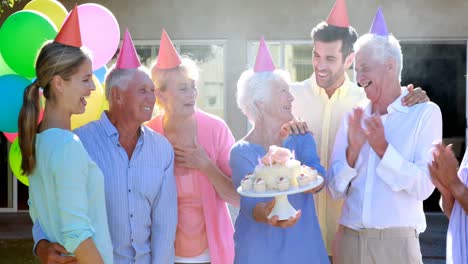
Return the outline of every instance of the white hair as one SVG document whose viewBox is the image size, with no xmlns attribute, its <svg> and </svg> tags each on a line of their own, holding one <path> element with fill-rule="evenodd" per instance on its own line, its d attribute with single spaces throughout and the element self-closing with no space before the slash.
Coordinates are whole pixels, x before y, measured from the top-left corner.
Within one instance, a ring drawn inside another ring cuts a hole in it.
<svg viewBox="0 0 468 264">
<path fill-rule="evenodd" d="M 266 99 L 271 95 L 271 88 L 273 83 L 279 80 L 282 80 L 289 84 L 290 82 L 290 76 L 286 71 L 280 70 L 276 70 L 272 72 L 254 72 L 251 68 L 242 73 L 237 83 L 237 104 L 240 109 L 247 117 L 251 123 L 258 119 L 261 115 L 255 103 L 264 101 Z"/>
<path fill-rule="evenodd" d="M 363 48 L 368 49 L 372 49 L 374 58 L 379 59 L 382 63 L 386 60 L 390 58 L 394 59 L 396 63 L 396 72 L 401 82 L 401 77 L 403 56 L 399 42 L 393 35 L 389 35 L 388 37 L 380 36 L 373 34 L 368 33 L 358 38 L 354 45 L 354 49 L 356 54 Z"/>
<path fill-rule="evenodd" d="M 110 93 L 111 93 L 111 89 L 116 88 L 123 90 L 127 89 L 128 84 L 133 77 L 136 72 L 140 71 L 144 73 L 149 77 L 150 75 L 149 70 L 145 66 L 141 66 L 135 69 L 119 69 L 115 68 L 115 63 L 109 70 L 106 75 L 105 80 L 105 96 L 107 101 L 109 101 Z"/>
</svg>

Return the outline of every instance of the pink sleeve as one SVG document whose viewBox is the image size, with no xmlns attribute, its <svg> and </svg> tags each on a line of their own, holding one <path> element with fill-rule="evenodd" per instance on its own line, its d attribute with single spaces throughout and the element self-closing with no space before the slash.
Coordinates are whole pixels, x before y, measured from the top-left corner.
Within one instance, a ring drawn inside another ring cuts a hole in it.
<svg viewBox="0 0 468 264">
<path fill-rule="evenodd" d="M 153 118 L 145 123 L 145 125 L 153 130 L 158 133 L 162 135 L 163 135 L 162 121 L 161 120 L 162 116 L 159 115 L 154 117 Z"/>
</svg>

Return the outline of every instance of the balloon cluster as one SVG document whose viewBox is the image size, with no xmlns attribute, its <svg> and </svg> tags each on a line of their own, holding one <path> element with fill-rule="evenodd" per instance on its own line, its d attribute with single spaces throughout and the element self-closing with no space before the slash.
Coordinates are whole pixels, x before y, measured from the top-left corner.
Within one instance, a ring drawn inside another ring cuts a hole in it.
<svg viewBox="0 0 468 264">
<path fill-rule="evenodd" d="M 9 163 L 14 175 L 24 184 L 28 186 L 28 179 L 22 172 L 20 168 L 21 162 L 21 154 L 18 144 L 17 134 L 18 128 L 18 117 L 22 105 L 24 89 L 36 78 L 35 65 L 37 56 L 41 48 L 46 42 L 54 39 L 69 13 L 59 1 L 53 0 L 33 0 L 26 5 L 24 9 L 9 16 L 0 27 L 0 130 L 12 144 L 9 153 Z M 112 59 L 118 47 L 120 39 L 120 31 L 118 23 L 114 15 L 106 8 L 97 4 L 89 3 L 78 6 L 78 12 L 80 19 L 81 36 L 83 45 L 91 51 L 94 74 L 93 78 L 96 88 L 91 94 L 84 114 L 72 116 L 71 125 L 73 129 L 95 120 L 99 119 L 101 113 L 106 106 L 103 86 L 104 78 L 107 72 L 106 64 Z M 41 114 L 38 123 L 42 118 L 45 101 L 41 95 Z"/>
</svg>

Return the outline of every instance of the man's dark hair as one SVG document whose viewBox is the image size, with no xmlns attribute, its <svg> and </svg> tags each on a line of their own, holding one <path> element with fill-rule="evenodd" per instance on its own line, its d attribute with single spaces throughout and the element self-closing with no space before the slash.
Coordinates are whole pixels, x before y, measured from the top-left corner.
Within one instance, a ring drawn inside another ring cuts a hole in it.
<svg viewBox="0 0 468 264">
<path fill-rule="evenodd" d="M 354 50 L 353 46 L 357 39 L 358 35 L 356 31 L 353 27 L 349 26 L 348 28 L 334 26 L 329 24 L 325 22 L 322 22 L 312 29 L 311 33 L 312 41 L 333 42 L 333 41 L 342 40 L 342 44 L 341 51 L 343 55 L 343 61 L 350 54 L 355 51 Z"/>
</svg>

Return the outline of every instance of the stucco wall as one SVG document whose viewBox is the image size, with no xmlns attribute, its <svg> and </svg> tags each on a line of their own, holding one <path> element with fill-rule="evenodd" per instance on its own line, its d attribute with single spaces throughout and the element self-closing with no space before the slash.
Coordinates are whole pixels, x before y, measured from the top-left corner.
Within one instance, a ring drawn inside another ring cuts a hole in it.
<svg viewBox="0 0 468 264">
<path fill-rule="evenodd" d="M 236 137 L 242 136 L 246 129 L 246 123 L 244 117 L 237 109 L 235 102 L 235 85 L 238 77 L 247 64 L 247 40 L 256 40 L 262 35 L 271 40 L 300 40 L 309 39 L 310 29 L 327 16 L 333 4 L 333 0 L 322 1 L 312 0 L 307 1 L 299 0 L 282 1 L 276 0 L 156 0 L 152 1 L 136 0 L 123 0 L 101 1 L 93 1 L 108 7 L 116 16 L 122 29 L 129 27 L 134 39 L 159 39 L 161 28 L 165 28 L 173 39 L 227 39 L 226 60 L 227 114 L 226 119 Z M 367 32 L 378 5 L 382 6 L 389 30 L 400 39 L 468 39 L 468 23 L 466 19 L 468 12 L 468 0 L 389 0 L 385 1 L 347 0 L 350 21 L 359 33 Z M 71 8 L 75 1 L 63 1 L 67 8 Z"/>
</svg>

